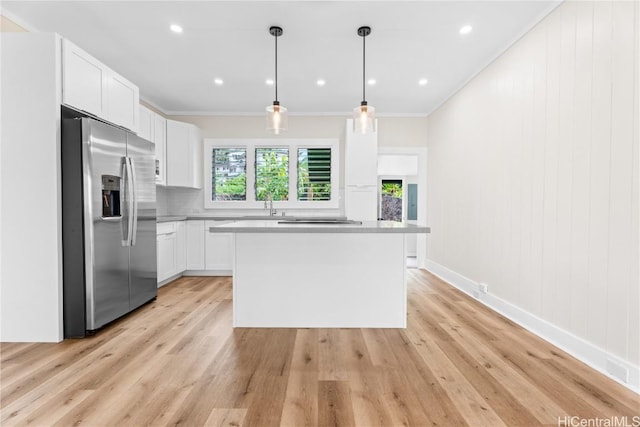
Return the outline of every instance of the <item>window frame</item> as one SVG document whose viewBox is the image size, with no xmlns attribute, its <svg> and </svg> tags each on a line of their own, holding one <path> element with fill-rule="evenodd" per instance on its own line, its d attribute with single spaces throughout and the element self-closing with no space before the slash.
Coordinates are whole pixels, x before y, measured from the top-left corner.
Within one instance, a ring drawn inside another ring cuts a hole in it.
<svg viewBox="0 0 640 427">
<path fill-rule="evenodd" d="M 203 169 L 205 174 L 204 185 L 204 209 L 264 209 L 264 201 L 256 201 L 255 183 L 256 175 L 255 165 L 256 148 L 287 148 L 289 152 L 289 201 L 273 201 L 273 207 L 280 210 L 293 209 L 339 209 L 340 144 L 338 139 L 330 138 L 301 138 L 239 139 L 205 138 L 204 143 Z M 246 180 L 247 184 L 246 193 L 246 201 L 232 200 L 217 201 L 211 200 L 212 188 L 212 172 L 211 151 L 215 148 L 246 148 Z M 316 201 L 312 200 L 300 201 L 297 196 L 298 170 L 298 162 L 297 158 L 298 148 L 331 148 L 331 199 L 326 201 Z"/>
</svg>

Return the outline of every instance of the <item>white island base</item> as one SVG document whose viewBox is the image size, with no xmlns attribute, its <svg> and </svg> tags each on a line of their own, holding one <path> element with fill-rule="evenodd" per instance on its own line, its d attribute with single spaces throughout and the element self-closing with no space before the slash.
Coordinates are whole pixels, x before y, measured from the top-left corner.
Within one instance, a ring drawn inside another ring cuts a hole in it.
<svg viewBox="0 0 640 427">
<path fill-rule="evenodd" d="M 233 274 L 233 327 L 350 328 L 406 328 L 406 280 L 405 233 L 292 233 L 236 232 Z"/>
</svg>

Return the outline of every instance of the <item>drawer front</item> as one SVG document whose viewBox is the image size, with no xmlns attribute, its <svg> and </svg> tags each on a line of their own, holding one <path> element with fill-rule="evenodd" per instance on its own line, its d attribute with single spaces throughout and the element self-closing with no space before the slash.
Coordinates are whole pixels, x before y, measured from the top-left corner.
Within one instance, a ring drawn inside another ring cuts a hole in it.
<svg viewBox="0 0 640 427">
<path fill-rule="evenodd" d="M 176 225 L 175 221 L 169 221 L 171 222 L 166 222 L 158 223 L 157 226 L 157 235 L 161 235 L 166 234 L 175 233 L 176 229 Z"/>
</svg>

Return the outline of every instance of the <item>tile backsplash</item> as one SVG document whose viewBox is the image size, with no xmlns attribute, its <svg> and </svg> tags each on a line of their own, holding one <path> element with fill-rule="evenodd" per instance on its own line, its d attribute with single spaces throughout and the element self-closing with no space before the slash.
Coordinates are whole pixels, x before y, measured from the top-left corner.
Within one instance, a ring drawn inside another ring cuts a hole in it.
<svg viewBox="0 0 640 427">
<path fill-rule="evenodd" d="M 262 209 L 205 209 L 203 190 L 185 188 L 167 187 L 156 186 L 157 202 L 157 216 L 169 216 L 176 215 L 178 216 L 207 214 L 224 216 L 241 215 L 248 215 L 262 212 Z M 287 214 L 297 215 L 320 216 L 337 216 L 344 215 L 344 204 L 343 200 L 344 192 L 341 188 L 340 193 L 340 209 L 286 209 Z"/>
<path fill-rule="evenodd" d="M 208 212 L 204 209 L 203 190 L 184 188 L 170 188 L 157 186 L 157 210 L 158 216 L 169 215 L 182 215 Z"/>
</svg>

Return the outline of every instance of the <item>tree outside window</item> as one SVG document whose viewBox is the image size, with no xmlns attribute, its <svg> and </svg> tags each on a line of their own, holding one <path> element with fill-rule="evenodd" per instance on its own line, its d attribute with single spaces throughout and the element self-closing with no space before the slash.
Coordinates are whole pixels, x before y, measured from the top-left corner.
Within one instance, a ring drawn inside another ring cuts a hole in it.
<svg viewBox="0 0 640 427">
<path fill-rule="evenodd" d="M 289 194 L 289 151 L 287 148 L 256 148 L 256 201 L 262 201 L 267 200 L 269 194 L 273 201 L 284 201 L 288 200 Z"/>
</svg>

